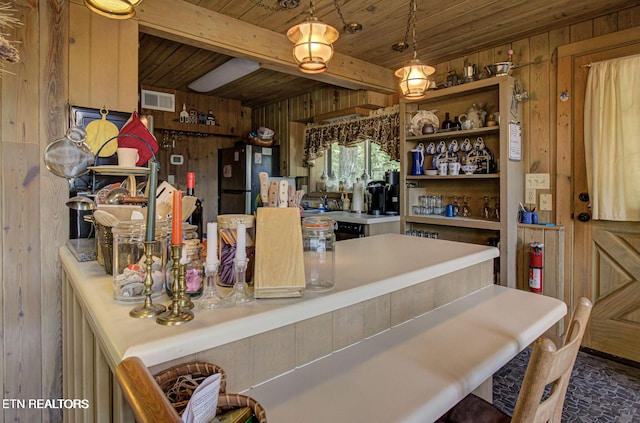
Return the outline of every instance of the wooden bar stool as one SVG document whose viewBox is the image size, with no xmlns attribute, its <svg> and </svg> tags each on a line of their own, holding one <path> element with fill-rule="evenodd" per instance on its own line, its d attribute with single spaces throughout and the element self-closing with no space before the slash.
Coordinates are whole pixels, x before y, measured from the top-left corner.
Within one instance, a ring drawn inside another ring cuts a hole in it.
<svg viewBox="0 0 640 423">
<path fill-rule="evenodd" d="M 440 418 L 437 422 L 462 423 L 488 423 L 501 422 L 532 423 L 555 422 L 560 423 L 564 401 L 571 374 L 588 321 L 592 307 L 591 301 L 584 297 L 580 297 L 572 316 L 563 346 L 559 350 L 550 339 L 540 338 L 535 342 L 514 411 L 513 417 L 510 417 L 489 403 L 471 393 Z M 544 388 L 550 384 L 550 394 L 543 400 Z"/>
</svg>

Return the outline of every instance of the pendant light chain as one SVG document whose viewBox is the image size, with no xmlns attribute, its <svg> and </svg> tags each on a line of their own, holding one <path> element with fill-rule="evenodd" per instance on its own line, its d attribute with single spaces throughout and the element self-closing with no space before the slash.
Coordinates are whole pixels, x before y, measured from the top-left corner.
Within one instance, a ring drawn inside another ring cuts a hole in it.
<svg viewBox="0 0 640 423">
<path fill-rule="evenodd" d="M 413 42 L 413 59 L 417 59 L 417 38 L 416 34 L 417 18 L 417 12 L 416 14 L 417 9 L 416 0 L 411 0 L 411 12 L 413 16 L 412 22 L 413 26 L 412 34 Z"/>
</svg>

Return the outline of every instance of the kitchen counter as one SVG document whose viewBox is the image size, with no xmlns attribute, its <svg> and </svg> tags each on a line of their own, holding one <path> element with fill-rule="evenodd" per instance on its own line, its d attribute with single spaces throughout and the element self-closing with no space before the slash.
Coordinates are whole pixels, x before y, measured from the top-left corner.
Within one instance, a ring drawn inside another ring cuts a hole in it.
<svg viewBox="0 0 640 423">
<path fill-rule="evenodd" d="M 337 221 L 350 223 L 365 224 L 367 225 L 390 222 L 400 222 L 400 216 L 398 215 L 393 216 L 389 215 L 383 215 L 377 216 L 364 213 L 359 213 L 343 211 L 328 211 L 319 213 L 317 212 L 303 212 L 301 217 L 318 216 L 325 216 Z"/>
<path fill-rule="evenodd" d="M 306 292 L 302 298 L 290 299 L 262 299 L 246 305 L 197 313 L 193 321 L 178 327 L 166 327 L 156 324 L 154 319 L 135 319 L 128 316 L 134 305 L 120 304 L 113 300 L 112 280 L 96 262 L 78 263 L 65 246 L 60 251 L 64 269 L 95 333 L 105 341 L 106 357 L 112 369 L 124 358 L 138 355 L 148 367 L 204 350 L 213 348 L 381 296 L 446 274 L 490 260 L 497 256 L 497 248 L 471 244 L 430 240 L 394 234 L 388 234 L 372 238 L 348 240 L 336 244 L 336 287 L 326 294 Z M 159 299 L 166 304 L 170 300 L 164 297 Z"/>
<path fill-rule="evenodd" d="M 227 371 L 229 392 L 242 392 L 282 375 L 293 374 L 310 363 L 321 362 L 339 352 L 352 350 L 378 334 L 393 333 L 396 327 L 424 315 L 451 321 L 449 327 L 459 328 L 475 322 L 448 312 L 457 299 L 471 297 L 479 299 L 482 292 L 492 293 L 509 292 L 516 300 L 511 308 L 509 297 L 501 296 L 502 302 L 483 303 L 491 318 L 477 321 L 479 325 L 503 321 L 511 331 L 507 333 L 500 327 L 495 335 L 509 344 L 507 350 L 501 348 L 491 362 L 493 366 L 508 356 L 514 356 L 546 324 L 558 316 L 546 316 L 536 328 L 519 337 L 512 334 L 520 328 L 509 323 L 514 315 L 522 314 L 525 325 L 536 312 L 535 306 L 526 313 L 519 313 L 525 302 L 558 301 L 493 285 L 493 260 L 499 252 L 493 247 L 393 234 L 341 241 L 336 245 L 336 288 L 324 293 L 306 292 L 302 298 L 262 299 L 250 304 L 217 310 L 196 311 L 194 320 L 183 325 L 170 327 L 158 325 L 154 319 L 135 319 L 128 316 L 133 305 L 116 303 L 113 299 L 112 280 L 96 262 L 78 263 L 66 247 L 61 248 L 63 305 L 63 374 L 65 398 L 89 398 L 93 414 L 105 415 L 105 421 L 133 421 L 129 409 L 124 405 L 113 374 L 116 365 L 126 357 L 138 355 L 154 374 L 175 364 L 199 360 L 216 363 Z M 288 408 L 287 404 L 275 405 L 280 399 L 263 398 L 269 407 Z M 65 410 L 65 417 L 82 416 L 83 410 Z M 486 373 L 487 369 L 474 373 L 473 384 Z M 444 361 L 452 351 L 440 351 Z M 437 337 L 428 337 L 429 344 L 436 343 Z M 168 299 L 164 296 L 159 300 L 167 305 Z M 475 309 L 478 303 L 472 302 L 467 305 Z M 465 340 L 466 332 L 455 338 Z M 469 385 L 461 392 L 475 389 Z"/>
</svg>

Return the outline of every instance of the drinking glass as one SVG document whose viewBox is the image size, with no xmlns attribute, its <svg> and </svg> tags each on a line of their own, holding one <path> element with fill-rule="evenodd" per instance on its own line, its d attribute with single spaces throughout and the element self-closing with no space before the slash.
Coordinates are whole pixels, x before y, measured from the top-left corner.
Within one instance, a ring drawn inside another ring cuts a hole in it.
<svg viewBox="0 0 640 423">
<path fill-rule="evenodd" d="M 461 209 L 461 213 L 463 217 L 470 217 L 471 215 L 471 210 L 468 203 L 470 198 L 469 196 L 463 196 L 463 203 Z"/>
</svg>

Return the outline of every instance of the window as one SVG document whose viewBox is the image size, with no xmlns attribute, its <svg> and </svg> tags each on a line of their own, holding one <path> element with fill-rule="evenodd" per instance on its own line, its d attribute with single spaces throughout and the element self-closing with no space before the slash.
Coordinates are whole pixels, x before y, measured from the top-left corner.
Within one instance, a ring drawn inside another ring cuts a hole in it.
<svg viewBox="0 0 640 423">
<path fill-rule="evenodd" d="M 362 180 L 362 175 L 366 172 L 369 176 L 369 180 L 385 180 L 385 173 L 390 170 L 394 170 L 399 171 L 400 166 L 400 162 L 390 160 L 389 155 L 380 150 L 380 146 L 367 140 L 352 147 L 340 146 L 337 142 L 332 144 L 331 148 L 326 156 L 325 169 L 327 175 L 335 174 L 337 180 L 343 182 L 346 189 L 350 189 L 358 177 Z"/>
</svg>

